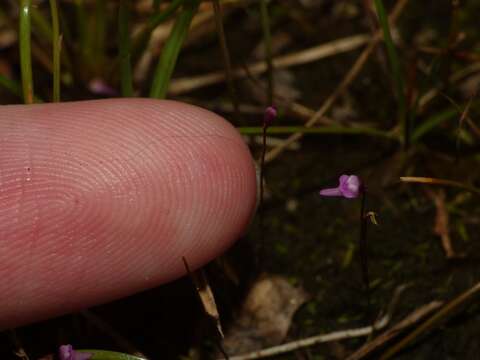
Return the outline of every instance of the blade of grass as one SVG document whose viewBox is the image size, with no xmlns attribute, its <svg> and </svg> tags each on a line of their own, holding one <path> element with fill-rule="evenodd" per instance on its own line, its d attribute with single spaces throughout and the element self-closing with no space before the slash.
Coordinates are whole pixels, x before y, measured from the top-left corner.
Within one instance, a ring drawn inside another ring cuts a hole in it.
<svg viewBox="0 0 480 360">
<path fill-rule="evenodd" d="M 20 0 L 19 32 L 20 61 L 22 81 L 23 96 L 25 104 L 29 104 L 33 103 L 33 80 L 32 73 L 31 50 L 31 0 Z"/>
<path fill-rule="evenodd" d="M 273 105 L 274 91 L 273 67 L 271 44 L 270 22 L 268 8 L 266 0 L 260 0 L 260 12 L 263 37 L 265 52 L 265 58 L 267 66 L 267 82 L 268 80 L 267 89 L 267 100 L 269 105 Z"/>
<path fill-rule="evenodd" d="M 422 137 L 427 133 L 442 123 L 451 119 L 459 113 L 457 109 L 453 108 L 448 108 L 450 109 L 445 110 L 430 117 L 424 121 L 421 125 L 416 128 L 411 137 L 411 142 L 414 143 L 419 141 L 421 137 Z"/>
<path fill-rule="evenodd" d="M 16 82 L 0 74 L 0 86 L 4 87 L 6 90 L 15 95 L 21 98 L 22 98 L 22 87 Z"/>
<path fill-rule="evenodd" d="M 216 26 L 220 44 L 223 57 L 223 59 L 227 84 L 230 95 L 234 110 L 234 115 L 237 121 L 240 119 L 238 100 L 237 101 L 236 93 L 233 81 L 233 78 L 231 62 L 225 34 L 223 24 L 223 17 L 221 8 L 219 0 L 213 0 L 213 7 L 214 9 Z"/>
<path fill-rule="evenodd" d="M 34 7 L 30 8 L 31 14 L 31 19 L 33 31 L 34 35 L 38 38 L 47 41 L 45 42 L 50 42 L 52 38 L 52 28 L 49 23 L 47 19 L 38 8 Z"/>
<path fill-rule="evenodd" d="M 155 12 L 159 11 L 161 0 L 154 0 L 153 3 L 153 8 Z"/>
<path fill-rule="evenodd" d="M 76 352 L 83 353 L 87 353 L 92 354 L 91 360 L 148 360 L 144 357 L 142 357 L 128 354 L 119 352 L 109 351 L 103 350 L 87 349 L 83 349 L 81 350 L 76 350 Z"/>
<path fill-rule="evenodd" d="M 0 74 L 0 86 L 2 86 L 8 91 L 14 95 L 18 96 L 21 100 L 23 97 L 22 86 L 17 82 L 6 77 Z M 43 100 L 34 95 L 33 99 L 35 103 L 41 103 L 44 101 Z"/>
<path fill-rule="evenodd" d="M 118 38 L 119 56 L 121 76 L 121 85 L 122 95 L 125 97 L 130 97 L 133 95 L 132 74 L 130 56 L 130 39 L 129 28 L 131 5 L 131 0 L 120 0 L 118 22 Z"/>
<path fill-rule="evenodd" d="M 407 177 L 400 177 L 400 181 L 404 182 L 413 183 L 425 184 L 432 185 L 441 185 L 446 186 L 453 187 L 469 191 L 477 195 L 480 195 L 480 190 L 470 185 L 462 183 L 457 181 L 445 179 L 441 179 L 428 177 L 419 177 L 409 176 Z"/>
<path fill-rule="evenodd" d="M 365 135 L 395 140 L 397 139 L 394 134 L 380 130 L 364 127 L 360 128 L 350 127 L 330 126 L 326 127 L 310 127 L 288 126 L 270 126 L 268 129 L 268 134 L 291 134 L 295 133 L 312 134 L 327 134 L 350 135 Z M 263 131 L 263 127 L 237 127 L 237 130 L 244 135 L 261 135 Z"/>
<path fill-rule="evenodd" d="M 405 147 L 408 147 L 410 142 L 410 125 L 407 114 L 407 106 L 404 89 L 403 73 L 401 67 L 399 57 L 391 35 L 390 26 L 385 8 L 383 4 L 382 0 L 374 0 L 375 5 L 379 19 L 379 22 L 381 26 L 389 60 L 395 85 L 398 104 L 398 119 L 404 131 L 404 143 Z"/>
<path fill-rule="evenodd" d="M 94 31 L 93 34 L 91 31 L 90 35 L 93 39 L 92 45 L 93 45 L 93 61 L 94 73 L 99 76 L 105 63 L 106 35 L 107 8 L 106 0 L 96 0 L 95 9 L 95 26 L 93 27 Z"/>
<path fill-rule="evenodd" d="M 150 97 L 157 98 L 165 98 L 170 80 L 180 51 L 187 34 L 191 21 L 199 6 L 200 0 L 186 0 L 181 11 L 178 15 L 170 34 L 163 48 L 154 76 L 153 82 L 150 93 Z"/>
<path fill-rule="evenodd" d="M 77 50 L 78 56 L 75 62 L 77 64 L 81 63 L 84 65 L 81 67 L 76 65 L 75 67 L 82 78 L 87 72 L 87 68 L 89 68 L 90 49 L 88 37 L 87 26 L 87 19 L 85 7 L 84 0 L 75 0 L 75 11 L 76 31 L 78 38 L 76 42 L 77 44 Z"/>
<path fill-rule="evenodd" d="M 156 27 L 174 15 L 177 10 L 186 0 L 173 0 L 168 6 L 165 10 L 160 13 L 155 14 L 151 17 L 146 25 L 135 38 L 133 42 L 132 51 L 132 58 L 134 64 L 143 50 L 145 48 L 147 43 L 150 38 L 151 34 Z"/>
<path fill-rule="evenodd" d="M 60 89 L 61 67 L 60 57 L 61 45 L 61 37 L 59 31 L 59 21 L 57 4 L 56 0 L 50 0 L 50 5 L 52 21 L 52 25 L 53 61 L 53 102 L 60 102 Z"/>
</svg>

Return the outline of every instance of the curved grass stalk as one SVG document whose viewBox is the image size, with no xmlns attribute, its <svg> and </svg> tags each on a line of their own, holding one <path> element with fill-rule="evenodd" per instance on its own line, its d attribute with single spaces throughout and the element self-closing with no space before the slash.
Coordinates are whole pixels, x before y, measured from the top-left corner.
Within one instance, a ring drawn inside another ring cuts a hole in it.
<svg viewBox="0 0 480 360">
<path fill-rule="evenodd" d="M 473 193 L 480 196 L 480 189 L 463 183 L 452 180 L 427 177 L 399 177 L 402 182 L 416 183 L 425 184 L 438 185 L 442 185 L 462 189 Z"/>
<path fill-rule="evenodd" d="M 111 351 L 101 350 L 85 349 L 81 349 L 83 350 L 77 350 L 77 352 L 83 353 L 87 353 L 92 354 L 91 360 L 148 360 L 144 357 L 142 357 L 128 354 L 124 353 Z"/>
<path fill-rule="evenodd" d="M 15 95 L 21 98 L 22 98 L 22 89 L 21 85 L 14 81 L 0 74 L 0 86 L 4 87 L 6 90 Z"/>
<path fill-rule="evenodd" d="M 404 131 L 404 145 L 408 148 L 410 141 L 410 125 L 408 121 L 407 110 L 406 95 L 405 97 L 403 75 L 398 54 L 395 47 L 391 34 L 389 21 L 382 0 L 374 0 L 375 6 L 378 14 L 379 20 L 381 26 L 389 60 L 395 85 L 398 104 L 398 115 L 399 121 Z"/>
<path fill-rule="evenodd" d="M 267 0 L 260 0 L 260 11 L 261 21 L 263 36 L 265 51 L 265 59 L 267 66 L 267 93 L 268 105 L 273 105 L 274 91 L 273 66 L 271 43 L 270 20 L 268 11 Z"/>
<path fill-rule="evenodd" d="M 159 25 L 174 15 L 177 10 L 186 0 L 173 0 L 168 6 L 165 10 L 151 17 L 146 25 L 135 38 L 133 42 L 132 51 L 132 57 L 134 63 L 137 60 L 141 52 L 145 47 L 154 29 Z"/>
<path fill-rule="evenodd" d="M 178 55 L 186 37 L 190 26 L 191 21 L 199 6 L 200 0 L 186 0 L 181 11 L 178 15 L 170 34 L 163 48 L 154 76 L 153 82 L 150 93 L 150 97 L 155 98 L 165 98 L 170 80 L 177 61 Z"/>
<path fill-rule="evenodd" d="M 60 102 L 60 90 L 61 68 L 60 54 L 61 50 L 61 43 L 62 39 L 59 30 L 59 20 L 57 4 L 57 0 L 50 0 L 50 5 L 52 21 L 52 37 L 53 65 L 53 102 Z"/>
<path fill-rule="evenodd" d="M 364 135 L 383 138 L 393 140 L 400 140 L 392 133 L 365 127 L 343 127 L 339 126 L 317 127 L 282 126 L 272 126 L 268 128 L 268 134 L 292 134 L 296 133 L 309 134 L 317 134 L 360 135 Z M 238 127 L 237 130 L 244 135 L 258 135 L 262 134 L 263 128 L 261 127 Z"/>
<path fill-rule="evenodd" d="M 31 0 L 20 0 L 19 32 L 20 61 L 22 82 L 22 86 L 24 103 L 29 104 L 33 103 L 33 81 L 32 72 L 31 49 Z"/>
<path fill-rule="evenodd" d="M 129 0 L 120 0 L 118 22 L 118 38 L 119 56 L 121 76 L 121 85 L 122 95 L 125 97 L 129 97 L 133 95 L 133 87 L 131 63 L 130 42 L 129 26 L 131 1 Z"/>
</svg>

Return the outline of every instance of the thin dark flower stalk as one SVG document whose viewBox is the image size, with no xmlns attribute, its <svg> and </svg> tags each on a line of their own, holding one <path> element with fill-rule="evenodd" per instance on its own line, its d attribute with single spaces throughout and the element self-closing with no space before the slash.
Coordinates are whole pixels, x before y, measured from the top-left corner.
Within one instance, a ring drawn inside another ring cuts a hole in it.
<svg viewBox="0 0 480 360">
<path fill-rule="evenodd" d="M 374 320 L 371 313 L 370 285 L 368 270 L 368 259 L 367 236 L 367 223 L 369 220 L 369 216 L 365 213 L 366 201 L 366 190 L 364 184 L 357 175 L 344 175 L 346 174 L 340 176 L 338 186 L 334 188 L 328 188 L 320 190 L 319 194 L 322 196 L 331 197 L 343 197 L 349 199 L 354 199 L 361 196 L 360 219 L 359 248 L 359 252 L 363 281 L 365 285 L 365 291 L 367 296 L 368 314 L 371 323 L 374 324 Z"/>
<path fill-rule="evenodd" d="M 366 192 L 364 187 L 362 184 L 361 195 L 360 224 L 359 251 L 360 249 L 360 259 L 362 275 L 366 295 L 367 299 L 367 309 L 368 317 L 373 327 L 374 320 L 372 316 L 371 305 L 371 296 L 369 275 L 368 268 L 368 254 L 367 231 L 367 222 L 369 221 L 368 217 L 365 212 L 366 200 Z"/>
<path fill-rule="evenodd" d="M 260 250 L 257 259 L 262 258 L 262 254 L 264 245 L 264 214 L 263 210 L 264 194 L 264 181 L 265 165 L 266 145 L 266 141 L 267 129 L 273 122 L 277 116 L 277 111 L 275 107 L 269 106 L 265 110 L 262 128 L 262 151 L 260 159 L 260 169 L 259 180 L 260 184 L 259 189 L 259 209 L 260 235 L 261 239 L 260 244 Z"/>
<path fill-rule="evenodd" d="M 218 35 L 222 53 L 227 83 L 228 91 L 229 91 L 234 110 L 234 116 L 237 121 L 240 119 L 239 106 L 234 85 L 233 78 L 231 62 L 229 51 L 224 30 L 223 21 L 223 16 L 222 11 L 219 0 L 213 0 L 213 6 L 215 17 L 216 27 Z"/>
</svg>

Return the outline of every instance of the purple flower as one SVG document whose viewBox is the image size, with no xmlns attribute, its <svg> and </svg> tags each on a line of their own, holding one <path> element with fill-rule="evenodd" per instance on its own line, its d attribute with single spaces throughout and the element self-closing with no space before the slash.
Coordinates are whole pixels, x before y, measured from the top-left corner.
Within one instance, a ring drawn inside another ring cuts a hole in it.
<svg viewBox="0 0 480 360">
<path fill-rule="evenodd" d="M 59 349 L 59 359 L 62 360 L 90 360 L 93 355 L 89 353 L 80 352 L 73 349 L 72 345 L 68 344 L 66 345 L 61 345 Z"/>
<path fill-rule="evenodd" d="M 277 116 L 277 111 L 275 107 L 274 106 L 270 106 L 266 108 L 264 114 L 264 127 L 267 127 L 271 125 Z"/>
<path fill-rule="evenodd" d="M 320 195 L 325 196 L 342 196 L 346 198 L 356 198 L 359 196 L 363 189 L 361 181 L 359 177 L 355 175 L 342 175 L 339 179 L 339 186 L 335 188 L 330 188 L 324 189 L 320 191 Z"/>
</svg>

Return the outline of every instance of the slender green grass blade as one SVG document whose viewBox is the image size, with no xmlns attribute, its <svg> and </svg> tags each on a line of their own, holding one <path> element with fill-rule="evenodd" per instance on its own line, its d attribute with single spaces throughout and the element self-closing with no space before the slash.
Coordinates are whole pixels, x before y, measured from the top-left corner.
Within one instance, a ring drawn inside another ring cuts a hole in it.
<svg viewBox="0 0 480 360">
<path fill-rule="evenodd" d="M 230 55 L 228 48 L 226 37 L 223 24 L 223 18 L 221 5 L 219 0 L 213 0 L 213 5 L 216 25 L 219 42 L 221 47 L 228 90 L 230 95 L 234 110 L 234 114 L 237 121 L 240 119 L 239 110 L 238 100 L 236 94 L 233 78 L 232 68 L 231 64 Z"/>
<path fill-rule="evenodd" d="M 132 57 L 134 64 L 138 58 L 143 50 L 146 46 L 150 38 L 151 34 L 156 27 L 173 16 L 178 9 L 186 0 L 173 0 L 164 11 L 154 14 L 148 21 L 146 25 L 135 38 L 133 43 L 132 50 Z"/>
<path fill-rule="evenodd" d="M 0 74 L 0 86 L 3 87 L 8 91 L 14 95 L 18 96 L 21 99 L 23 99 L 23 93 L 21 84 Z M 41 103 L 44 101 L 38 97 L 34 95 L 33 99 L 35 103 Z"/>
<path fill-rule="evenodd" d="M 20 0 L 19 33 L 20 61 L 22 81 L 23 96 L 25 104 L 29 104 L 33 103 L 33 81 L 32 72 L 31 49 L 31 0 Z"/>
<path fill-rule="evenodd" d="M 59 20 L 57 4 L 57 0 L 50 0 L 50 6 L 52 21 L 52 38 L 53 66 L 53 95 L 52 97 L 54 102 L 60 102 L 60 90 L 61 68 L 60 54 L 61 48 L 61 38 L 59 30 Z"/>
<path fill-rule="evenodd" d="M 442 123 L 451 119 L 460 112 L 456 109 L 448 109 L 432 116 L 424 121 L 422 124 L 418 126 L 412 134 L 411 140 L 413 144 L 414 143 L 419 141 L 421 137 L 422 137 L 429 132 Z"/>
<path fill-rule="evenodd" d="M 404 130 L 404 144 L 408 146 L 410 139 L 410 126 L 408 122 L 407 111 L 407 107 L 404 89 L 404 81 L 403 72 L 401 68 L 399 57 L 391 35 L 390 26 L 388 19 L 388 16 L 384 7 L 382 0 L 374 0 L 375 5 L 379 19 L 383 34 L 389 60 L 395 85 L 398 104 L 398 118 Z"/>
<path fill-rule="evenodd" d="M 165 44 L 156 69 L 153 82 L 150 93 L 150 97 L 157 98 L 165 98 L 170 80 L 181 48 L 183 44 L 189 29 L 191 21 L 199 6 L 200 0 L 186 0 L 181 11 L 178 15 L 171 32 Z"/>
<path fill-rule="evenodd" d="M 92 354 L 91 360 L 147 360 L 146 358 L 119 352 L 100 350 L 87 349 L 83 350 L 84 349 L 80 350 L 76 350 L 79 352 Z"/>
<path fill-rule="evenodd" d="M 36 38 L 40 38 L 46 42 L 50 42 L 52 38 L 52 28 L 49 23 L 47 19 L 38 8 L 32 6 L 30 10 L 31 12 L 31 19 L 33 31 L 34 35 L 35 33 Z"/>
<path fill-rule="evenodd" d="M 106 0 L 96 0 L 95 13 L 95 26 L 89 29 L 90 32 L 89 37 L 92 38 L 93 52 L 93 57 L 94 61 L 93 65 L 95 74 L 100 75 L 103 67 L 105 63 L 106 45 L 106 36 L 107 14 L 107 5 Z"/>
<path fill-rule="evenodd" d="M 350 135 L 364 135 L 389 139 L 395 140 L 397 138 L 391 133 L 366 127 L 343 127 L 339 126 L 317 127 L 280 126 L 270 126 L 268 129 L 268 134 L 288 134 L 288 135 L 296 133 L 311 134 L 327 134 Z M 261 135 L 264 127 L 237 127 L 237 130 L 244 135 Z"/>
<path fill-rule="evenodd" d="M 131 64 L 130 43 L 129 24 L 130 20 L 131 2 L 130 0 L 120 0 L 118 22 L 118 38 L 119 56 L 121 75 L 121 85 L 122 95 L 125 97 L 129 97 L 133 95 L 132 75 Z"/>
<path fill-rule="evenodd" d="M 268 8 L 266 0 L 260 0 L 260 10 L 262 30 L 263 34 L 263 38 L 265 49 L 265 58 L 267 66 L 267 97 L 269 105 L 273 105 L 274 91 L 273 67 L 271 41 L 270 22 Z"/>
<path fill-rule="evenodd" d="M 21 85 L 14 81 L 0 74 L 0 86 L 4 87 L 6 90 L 15 95 L 21 98 L 22 98 L 23 94 Z"/>
<path fill-rule="evenodd" d="M 161 0 L 154 0 L 153 3 L 153 7 L 154 11 L 158 11 L 160 6 Z"/>
</svg>

